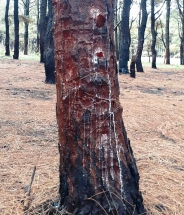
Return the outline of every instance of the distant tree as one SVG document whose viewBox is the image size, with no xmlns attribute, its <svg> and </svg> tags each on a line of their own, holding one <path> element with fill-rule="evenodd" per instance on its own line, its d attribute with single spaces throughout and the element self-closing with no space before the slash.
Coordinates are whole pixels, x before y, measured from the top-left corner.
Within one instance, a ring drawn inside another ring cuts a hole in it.
<svg viewBox="0 0 184 215">
<path fill-rule="evenodd" d="M 46 77 L 45 82 L 48 83 L 52 84 L 55 83 L 55 73 L 54 56 L 54 44 L 52 32 L 53 21 L 52 4 L 52 0 L 48 0 L 48 10 L 47 21 L 47 25 L 45 37 L 44 44 L 44 61 L 45 73 Z"/>
<path fill-rule="evenodd" d="M 151 0 L 151 27 L 152 41 L 151 45 L 152 59 L 152 68 L 157 68 L 156 65 L 156 56 L 157 54 L 156 49 L 156 45 L 157 31 L 155 29 L 155 20 L 156 22 L 155 15 L 155 0 Z"/>
<path fill-rule="evenodd" d="M 171 0 L 166 0 L 166 20 L 165 35 L 165 57 L 164 55 L 165 59 L 165 63 L 167 64 L 170 64 L 170 26 L 169 28 L 170 24 L 170 14 Z"/>
<path fill-rule="evenodd" d="M 119 58 L 119 67 L 120 73 L 128 73 L 129 69 L 128 71 L 129 52 L 129 51 L 131 40 L 129 25 L 130 9 L 131 3 L 132 5 L 132 0 L 124 0 L 122 4 L 123 4 L 121 18 L 121 28 L 119 37 L 120 37 Z"/>
<path fill-rule="evenodd" d="M 136 66 L 137 72 L 143 72 L 143 68 L 141 58 L 143 49 L 144 41 L 144 37 L 147 21 L 147 19 L 148 15 L 146 7 L 147 0 L 141 0 L 140 6 L 141 14 L 141 20 L 139 21 L 138 34 L 138 44 L 136 54 Z"/>
<path fill-rule="evenodd" d="M 10 56 L 10 46 L 9 48 L 10 44 L 9 46 L 10 42 L 10 38 L 9 27 L 9 8 L 10 0 L 6 0 L 6 4 L 5 17 L 5 29 L 6 33 L 5 44 L 5 54 L 6 56 Z"/>
<path fill-rule="evenodd" d="M 41 0 L 40 7 L 40 62 L 43 63 L 44 63 L 44 42 L 47 25 L 47 21 L 46 23 L 47 20 L 46 18 L 47 4 L 48 0 Z"/>
<path fill-rule="evenodd" d="M 24 55 L 28 55 L 28 37 L 29 33 L 28 29 L 29 23 L 28 21 L 24 21 Z M 24 15 L 27 19 L 29 16 L 29 10 L 30 0 L 23 0 L 24 8 Z"/>
<path fill-rule="evenodd" d="M 184 0 L 181 1 L 181 2 L 178 0 L 176 0 L 177 5 L 180 17 L 181 22 L 180 35 L 179 33 L 180 39 L 180 64 L 183 65 L 184 65 Z"/>
<path fill-rule="evenodd" d="M 36 52 L 39 52 L 40 48 L 40 0 L 37 0 L 36 3 L 37 9 L 37 13 L 36 22 L 37 30 L 36 45 Z"/>
<path fill-rule="evenodd" d="M 57 119 L 59 131 L 60 173 L 60 202 L 62 207 L 65 208 L 67 214 L 100 215 L 104 214 L 113 215 L 144 214 L 145 212 L 139 187 L 139 177 L 133 153 L 127 136 L 122 117 L 122 108 L 119 101 L 119 89 L 116 65 L 114 39 L 114 21 L 113 17 L 114 5 L 112 0 L 100 1 L 93 1 L 93 5 L 90 0 L 53 0 L 54 26 L 55 57 L 57 88 Z"/>
<path fill-rule="evenodd" d="M 18 9 L 19 2 L 18 0 L 14 0 L 14 36 L 15 34 L 14 43 L 14 52 L 13 59 L 18 59 L 19 57 L 19 24 Z"/>
</svg>

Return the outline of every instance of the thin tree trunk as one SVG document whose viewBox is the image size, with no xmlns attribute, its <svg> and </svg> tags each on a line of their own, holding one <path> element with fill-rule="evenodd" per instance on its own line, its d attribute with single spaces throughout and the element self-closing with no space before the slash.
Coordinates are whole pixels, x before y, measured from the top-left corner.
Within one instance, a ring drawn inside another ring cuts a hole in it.
<svg viewBox="0 0 184 215">
<path fill-rule="evenodd" d="M 6 3 L 5 18 L 5 29 L 6 33 L 5 44 L 5 56 L 10 56 L 10 49 L 9 44 L 10 40 L 9 29 L 9 14 L 8 16 L 9 12 L 9 8 L 10 0 L 7 0 Z"/>
<path fill-rule="evenodd" d="M 144 72 L 141 59 L 143 49 L 144 41 L 144 37 L 147 21 L 147 19 L 148 15 L 146 7 L 147 0 L 141 0 L 141 23 L 138 29 L 138 45 L 136 55 L 136 66 L 137 72 Z"/>
<path fill-rule="evenodd" d="M 54 44 L 52 32 L 53 22 L 52 4 L 52 0 L 48 0 L 48 13 L 47 17 L 48 19 L 47 24 L 47 28 L 45 36 L 44 47 L 44 61 L 45 75 L 46 77 L 45 82 L 50 84 L 54 84 L 55 82 L 55 72 L 54 55 Z"/>
<path fill-rule="evenodd" d="M 39 52 L 40 48 L 40 0 L 37 0 L 37 32 L 36 47 L 36 52 Z"/>
<path fill-rule="evenodd" d="M 130 33 L 129 24 L 130 8 L 132 1 L 130 0 L 124 0 L 123 4 L 122 15 L 121 25 L 120 40 L 120 45 L 119 62 L 119 67 L 120 73 L 127 74 L 129 70 L 128 69 L 129 53 L 130 41 L 131 40 Z"/>
<path fill-rule="evenodd" d="M 14 52 L 13 59 L 18 59 L 19 57 L 19 25 L 18 10 L 18 0 L 14 0 L 14 36 L 15 34 L 14 43 Z"/>
<path fill-rule="evenodd" d="M 184 0 L 182 2 L 182 4 L 180 4 L 179 0 L 176 0 L 176 1 L 178 8 L 179 13 L 181 22 L 181 27 L 179 36 L 180 38 L 180 64 L 183 65 L 184 65 Z"/>
<path fill-rule="evenodd" d="M 166 22 L 165 35 L 166 33 L 165 38 L 165 42 L 166 46 L 165 57 L 164 55 L 165 59 L 165 63 L 167 64 L 170 64 L 170 31 L 169 33 L 170 29 L 169 27 L 170 21 L 170 4 L 171 0 L 166 0 Z"/>
<path fill-rule="evenodd" d="M 47 3 L 48 0 L 41 0 L 40 9 L 40 62 L 43 63 L 44 63 L 44 42 L 46 30 L 47 24 L 46 19 Z"/>
<path fill-rule="evenodd" d="M 139 191 L 139 176 L 129 141 L 127 137 L 122 118 L 122 108 L 119 101 L 119 89 L 115 56 L 114 37 L 113 33 L 114 29 L 114 22 L 113 15 L 114 5 L 112 0 L 101 1 L 95 0 L 92 5 L 90 0 L 80 0 L 76 1 L 72 0 L 53 0 L 54 23 L 55 21 L 54 31 L 57 98 L 57 116 L 59 132 L 60 168 L 60 195 L 61 205 L 71 214 L 97 215 L 102 214 L 115 215 L 140 214 L 145 212 L 142 201 L 142 197 Z"/>
<path fill-rule="evenodd" d="M 28 24 L 29 26 L 28 22 L 24 22 L 24 55 L 28 55 L 28 39 L 29 37 L 28 32 L 29 34 L 28 29 Z M 30 0 L 26 0 L 25 2 L 24 9 L 24 15 L 27 17 L 29 17 L 29 8 Z"/>
<path fill-rule="evenodd" d="M 155 15 L 154 10 L 155 4 L 155 0 L 151 0 L 151 28 L 152 40 L 151 44 L 152 60 L 152 68 L 156 68 L 154 69 L 158 68 L 156 66 L 156 55 L 157 55 L 155 47 L 156 47 L 156 41 L 157 33 L 155 29 Z"/>
</svg>

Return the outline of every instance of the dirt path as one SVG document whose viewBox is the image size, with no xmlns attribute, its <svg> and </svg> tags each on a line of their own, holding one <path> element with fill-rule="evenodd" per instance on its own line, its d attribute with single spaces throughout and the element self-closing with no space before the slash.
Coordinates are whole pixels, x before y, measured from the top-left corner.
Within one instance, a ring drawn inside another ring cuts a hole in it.
<svg viewBox="0 0 184 215">
<path fill-rule="evenodd" d="M 57 196 L 58 186 L 58 167 L 57 130 L 55 112 L 55 85 L 48 85 L 44 83 L 44 74 L 43 65 L 34 61 L 17 61 L 6 59 L 0 61 L 0 77 L 1 82 L 0 91 L 0 186 L 1 193 L 0 198 L 0 215 L 16 215 L 23 214 L 22 203 L 25 198 L 24 189 L 29 183 L 34 166 L 37 166 L 35 177 L 32 188 L 31 195 L 31 206 L 35 206 L 40 204 L 49 199 L 53 199 Z M 124 111 L 123 116 L 128 134 L 133 148 L 140 174 L 140 184 L 146 206 L 151 214 L 184 215 L 184 207 L 184 139 L 184 69 L 176 70 L 172 66 L 168 69 L 155 70 L 147 69 L 145 73 L 138 73 L 136 79 L 132 79 L 127 75 L 119 76 L 121 92 L 120 97 Z"/>
</svg>

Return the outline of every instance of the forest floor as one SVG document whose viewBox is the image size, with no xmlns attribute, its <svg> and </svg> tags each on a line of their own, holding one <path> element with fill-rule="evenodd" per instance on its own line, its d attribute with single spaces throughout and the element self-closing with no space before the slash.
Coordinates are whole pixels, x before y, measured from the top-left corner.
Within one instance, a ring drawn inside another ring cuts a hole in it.
<svg viewBox="0 0 184 215">
<path fill-rule="evenodd" d="M 23 208 L 27 206 L 27 202 L 29 202 L 29 208 L 25 214 L 43 214 L 42 210 L 47 211 L 48 200 L 56 201 L 58 196 L 59 177 L 58 170 L 59 166 L 58 163 L 59 159 L 58 150 L 58 138 L 55 109 L 56 97 L 55 85 L 49 85 L 44 83 L 45 76 L 43 66 L 38 61 L 24 60 L 14 60 L 3 57 L 0 61 L 0 77 L 1 82 L 0 89 L 0 200 L 0 215 L 19 215 L 24 214 Z M 123 117 L 129 138 L 130 138 L 140 175 L 140 188 L 142 192 L 145 204 L 149 214 L 158 215 L 184 215 L 184 67 L 178 68 L 171 66 L 166 66 L 168 67 L 155 70 L 146 67 L 144 73 L 137 73 L 136 79 L 130 78 L 128 74 L 119 76 L 120 88 L 121 92 L 120 97 L 121 103 L 123 107 Z M 25 192 L 26 187 L 29 185 L 34 167 L 36 165 L 36 170 L 34 179 L 31 190 L 30 197 L 26 197 Z"/>
</svg>

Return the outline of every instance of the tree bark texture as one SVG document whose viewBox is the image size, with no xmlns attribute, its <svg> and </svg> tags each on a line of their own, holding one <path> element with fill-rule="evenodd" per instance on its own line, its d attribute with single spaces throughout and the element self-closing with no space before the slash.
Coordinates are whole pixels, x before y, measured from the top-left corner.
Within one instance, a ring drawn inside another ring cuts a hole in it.
<svg viewBox="0 0 184 215">
<path fill-rule="evenodd" d="M 170 21 L 170 6 L 171 0 L 166 0 L 166 20 L 165 35 L 166 33 L 165 38 L 166 49 L 165 56 L 165 62 L 166 64 L 170 64 L 170 29 L 169 25 Z"/>
<path fill-rule="evenodd" d="M 136 57 L 134 54 L 131 59 L 130 68 L 130 77 L 135 78 L 135 67 L 136 61 Z"/>
<path fill-rule="evenodd" d="M 124 74 L 128 73 L 128 69 L 129 53 L 129 49 L 131 41 L 131 39 L 129 25 L 130 8 L 132 1 L 130 0 L 124 0 L 123 2 L 122 17 L 121 24 L 120 39 L 120 43 L 119 60 L 119 72 Z"/>
<path fill-rule="evenodd" d="M 114 0 L 101 1 L 97 0 L 67 0 L 53 0 L 54 26 L 55 57 L 56 75 L 57 99 L 57 116 L 59 132 L 60 172 L 60 196 L 61 204 L 71 214 L 95 215 L 103 214 L 116 215 L 139 214 L 145 212 L 142 201 L 142 197 L 139 191 L 139 176 L 129 141 L 124 126 L 122 116 L 122 108 L 119 101 L 119 86 L 118 84 L 113 31 L 114 27 L 113 10 L 114 12 Z"/>
<path fill-rule="evenodd" d="M 5 44 L 5 56 L 10 56 L 10 49 L 9 44 L 10 40 L 9 29 L 9 8 L 10 0 L 6 0 L 6 4 L 5 17 L 5 29 L 6 33 Z"/>
<path fill-rule="evenodd" d="M 45 82 L 50 84 L 54 84 L 55 82 L 55 72 L 54 55 L 54 44 L 52 32 L 53 21 L 52 4 L 52 0 L 48 0 L 48 13 L 47 20 L 48 18 L 47 24 L 47 28 L 45 36 L 44 47 L 44 61 L 45 75 L 46 77 Z"/>
<path fill-rule="evenodd" d="M 48 18 L 46 18 L 47 4 L 48 0 L 41 0 L 40 9 L 40 62 L 43 63 L 44 63 L 44 42 L 45 36 L 47 25 L 46 19 Z"/>
<path fill-rule="evenodd" d="M 15 34 L 14 43 L 14 52 L 13 59 L 18 59 L 19 57 L 19 25 L 18 10 L 18 0 L 14 0 L 14 36 Z"/>
<path fill-rule="evenodd" d="M 28 22 L 24 22 L 24 55 L 28 55 L 28 41 L 29 33 L 28 28 L 29 24 Z M 24 3 L 24 15 L 27 17 L 29 17 L 29 8 L 30 0 L 26 0 Z"/>
<path fill-rule="evenodd" d="M 155 4 L 155 0 L 151 0 L 151 28 L 152 40 L 151 44 L 152 60 L 152 68 L 156 68 L 154 69 L 158 68 L 156 66 L 156 58 L 157 54 L 156 49 L 156 41 L 157 33 L 155 29 L 155 9 L 154 11 Z"/>
<path fill-rule="evenodd" d="M 144 37 L 147 21 L 148 14 L 147 11 L 146 6 L 147 0 L 141 0 L 141 22 L 139 27 L 138 28 L 138 44 L 136 54 L 136 66 L 137 72 L 144 72 L 141 59 L 143 49 L 144 41 Z"/>
</svg>

